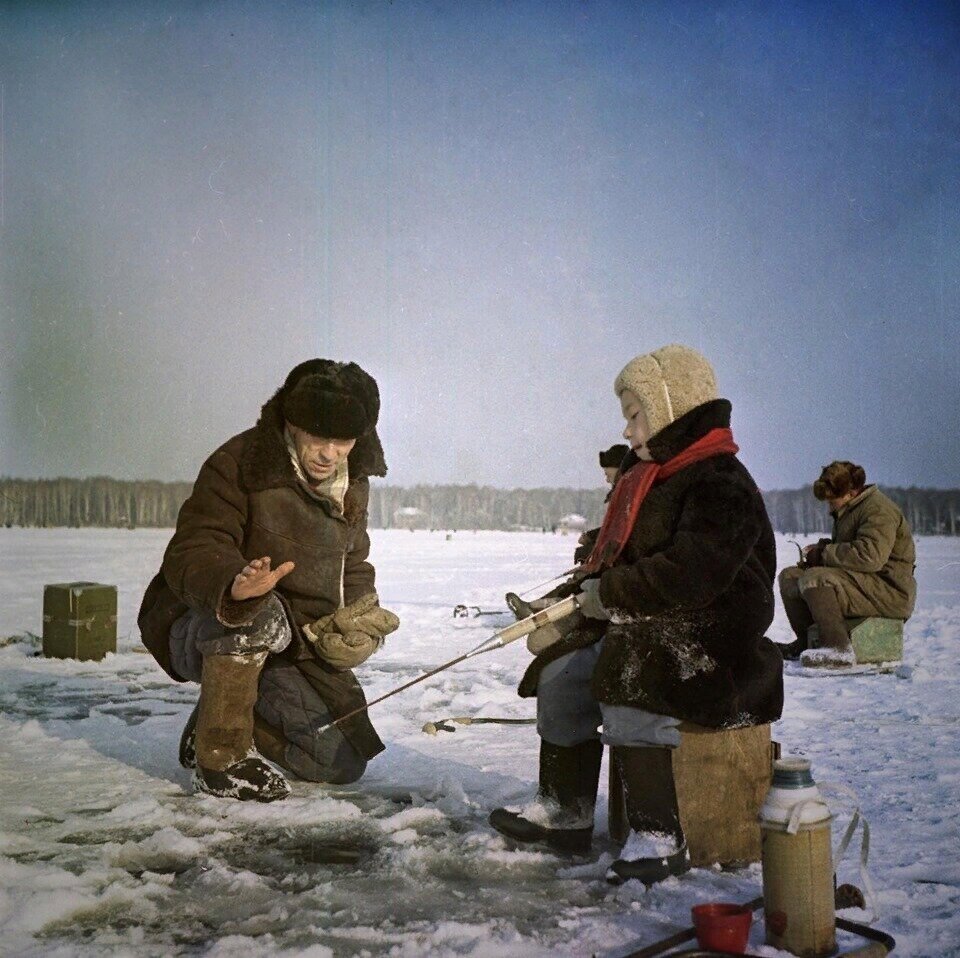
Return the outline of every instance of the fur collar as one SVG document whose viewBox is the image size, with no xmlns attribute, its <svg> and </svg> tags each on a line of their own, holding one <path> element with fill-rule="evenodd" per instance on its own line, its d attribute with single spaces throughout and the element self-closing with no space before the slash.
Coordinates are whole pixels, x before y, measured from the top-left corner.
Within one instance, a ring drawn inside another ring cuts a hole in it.
<svg viewBox="0 0 960 958">
<path fill-rule="evenodd" d="M 715 428 L 729 428 L 731 417 L 731 403 L 724 399 L 714 399 L 695 407 L 672 422 L 649 440 L 648 446 L 654 461 L 661 463 L 668 461 Z"/>
<path fill-rule="evenodd" d="M 699 405 L 672 422 L 649 440 L 648 446 L 654 462 L 664 464 L 714 428 L 729 428 L 732 408 L 730 402 L 725 399 L 715 399 Z M 639 461 L 635 451 L 629 450 L 621 466 L 621 474 Z"/>
<path fill-rule="evenodd" d="M 844 505 L 836 512 L 831 514 L 837 519 L 841 518 L 859 506 L 876 492 L 877 488 L 875 484 L 869 484 L 860 493 Z"/>
</svg>

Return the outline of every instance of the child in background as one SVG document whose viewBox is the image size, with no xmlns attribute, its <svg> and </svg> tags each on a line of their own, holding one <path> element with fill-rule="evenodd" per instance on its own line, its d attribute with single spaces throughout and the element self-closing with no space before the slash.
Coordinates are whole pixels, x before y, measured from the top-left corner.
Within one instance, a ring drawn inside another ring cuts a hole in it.
<svg viewBox="0 0 960 958">
<path fill-rule="evenodd" d="M 611 488 L 604 501 L 608 502 L 619 473 L 621 464 L 630 448 L 624 444 L 617 444 L 599 452 L 599 463 L 604 474 L 605 480 Z M 577 566 L 588 557 L 593 548 L 600 530 L 596 528 L 584 532 L 578 539 L 578 546 L 574 553 L 574 561 Z"/>
</svg>

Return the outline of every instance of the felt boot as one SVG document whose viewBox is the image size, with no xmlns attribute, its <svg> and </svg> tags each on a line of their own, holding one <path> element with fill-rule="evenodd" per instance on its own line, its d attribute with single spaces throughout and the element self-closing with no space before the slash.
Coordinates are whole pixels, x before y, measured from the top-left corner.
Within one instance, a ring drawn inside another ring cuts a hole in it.
<svg viewBox="0 0 960 958">
<path fill-rule="evenodd" d="M 796 660 L 808 646 L 807 632 L 814 621 L 809 608 L 802 595 L 794 584 L 792 589 L 788 590 L 781 588 L 781 597 L 788 620 L 796 637 L 790 644 L 777 644 L 784 660 Z"/>
<path fill-rule="evenodd" d="M 497 831 L 518 842 L 540 842 L 562 852 L 588 853 L 592 842 L 593 821 L 603 750 L 600 740 L 593 739 L 571 747 L 556 746 L 541 739 L 539 791 L 533 802 L 516 811 L 505 808 L 494 809 L 489 818 L 490 823 Z"/>
<path fill-rule="evenodd" d="M 267 656 L 266 651 L 247 654 L 206 656 L 203 661 L 200 698 L 195 737 L 196 767 L 194 773 L 194 784 L 198 790 L 222 797 L 268 802 L 287 797 L 290 790 L 285 778 L 268 765 L 256 753 L 253 746 L 254 712 L 260 673 Z"/>
<path fill-rule="evenodd" d="M 817 648 L 808 650 L 801 655 L 800 663 L 807 667 L 841 668 L 856 664 L 856 659 L 852 644 L 835 589 L 830 586 L 818 586 L 804 591 L 802 595 L 818 628 L 819 638 Z"/>
</svg>

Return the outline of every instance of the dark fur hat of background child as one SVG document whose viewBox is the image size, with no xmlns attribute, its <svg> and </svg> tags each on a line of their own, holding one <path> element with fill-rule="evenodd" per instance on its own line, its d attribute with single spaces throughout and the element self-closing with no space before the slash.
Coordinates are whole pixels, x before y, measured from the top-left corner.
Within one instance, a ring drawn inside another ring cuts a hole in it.
<svg viewBox="0 0 960 958">
<path fill-rule="evenodd" d="M 624 444 L 617 444 L 599 453 L 599 461 L 607 484 L 612 487 L 616 482 L 620 474 L 619 470 L 624 458 L 629 451 L 629 447 Z"/>
<path fill-rule="evenodd" d="M 823 468 L 820 476 L 813 485 L 813 493 L 818 500 L 839 499 L 852 492 L 859 493 L 866 485 L 866 479 L 865 470 L 860 466 L 848 461 L 834 461 Z"/>
<path fill-rule="evenodd" d="M 618 468 L 621 464 L 624 457 L 630 449 L 626 444 L 616 444 L 605 450 L 599 452 L 599 465 L 603 468 Z"/>
</svg>

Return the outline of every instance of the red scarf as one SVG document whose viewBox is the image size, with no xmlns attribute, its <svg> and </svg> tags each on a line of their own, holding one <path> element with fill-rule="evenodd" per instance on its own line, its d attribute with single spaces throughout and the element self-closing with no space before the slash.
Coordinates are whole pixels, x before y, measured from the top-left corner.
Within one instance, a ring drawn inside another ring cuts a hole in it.
<svg viewBox="0 0 960 958">
<path fill-rule="evenodd" d="M 664 464 L 640 461 L 618 479 L 610 499 L 596 543 L 588 559 L 578 568 L 576 572 L 592 574 L 613 565 L 627 543 L 643 501 L 654 484 L 666 479 L 692 464 L 717 455 L 738 453 L 739 449 L 729 428 L 714 428 Z"/>
</svg>

